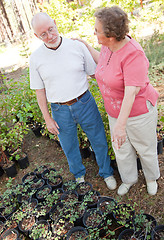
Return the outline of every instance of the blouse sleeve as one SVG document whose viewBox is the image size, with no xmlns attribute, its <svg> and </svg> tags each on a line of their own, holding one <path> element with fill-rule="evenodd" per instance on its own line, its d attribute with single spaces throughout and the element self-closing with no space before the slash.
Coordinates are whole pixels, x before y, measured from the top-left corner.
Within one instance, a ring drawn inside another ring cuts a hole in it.
<svg viewBox="0 0 164 240">
<path fill-rule="evenodd" d="M 145 55 L 143 51 L 138 50 L 129 55 L 126 60 L 123 67 L 124 82 L 125 86 L 137 86 L 144 87 L 149 81 L 148 76 L 148 72 L 149 64 L 148 60 Z"/>
</svg>

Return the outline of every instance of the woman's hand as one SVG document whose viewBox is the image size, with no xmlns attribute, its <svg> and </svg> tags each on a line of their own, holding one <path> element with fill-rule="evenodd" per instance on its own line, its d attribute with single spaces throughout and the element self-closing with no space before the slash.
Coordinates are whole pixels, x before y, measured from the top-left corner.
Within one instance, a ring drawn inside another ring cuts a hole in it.
<svg viewBox="0 0 164 240">
<path fill-rule="evenodd" d="M 120 148 L 126 140 L 126 131 L 125 127 L 122 126 L 118 124 L 117 125 L 117 121 L 113 129 L 112 138 L 112 142 L 114 142 L 114 146 L 116 150 L 120 149 Z"/>
</svg>

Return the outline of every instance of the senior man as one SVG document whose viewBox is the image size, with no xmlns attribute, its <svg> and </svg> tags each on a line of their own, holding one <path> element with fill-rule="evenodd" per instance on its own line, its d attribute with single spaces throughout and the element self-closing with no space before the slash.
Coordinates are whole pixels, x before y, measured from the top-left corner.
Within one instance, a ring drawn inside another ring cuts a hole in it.
<svg viewBox="0 0 164 240">
<path fill-rule="evenodd" d="M 113 191 L 116 187 L 116 181 L 113 175 L 113 170 L 110 165 L 110 158 L 108 155 L 108 148 L 103 123 L 95 101 L 88 89 L 87 75 L 94 76 L 96 65 L 91 56 L 88 50 L 83 44 L 78 41 L 74 41 L 60 36 L 55 21 L 50 16 L 42 12 L 36 14 L 32 19 L 32 25 L 35 36 L 43 41 L 43 43 L 38 49 L 34 51 L 30 57 L 30 88 L 36 90 L 37 100 L 46 123 L 47 129 L 52 133 L 58 135 L 60 143 L 68 161 L 70 172 L 74 175 L 77 182 L 83 182 L 86 171 L 85 167 L 82 162 L 77 134 L 77 124 L 79 124 L 87 135 L 88 138 L 95 153 L 97 162 L 99 167 L 99 175 L 104 178 L 108 188 Z M 51 103 L 52 118 L 48 109 L 47 102 Z"/>
</svg>

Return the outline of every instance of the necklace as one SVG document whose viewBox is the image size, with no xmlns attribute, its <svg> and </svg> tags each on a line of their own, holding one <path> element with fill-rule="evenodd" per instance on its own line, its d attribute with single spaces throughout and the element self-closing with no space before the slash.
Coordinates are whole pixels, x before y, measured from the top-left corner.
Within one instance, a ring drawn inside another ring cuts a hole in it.
<svg viewBox="0 0 164 240">
<path fill-rule="evenodd" d="M 112 56 L 113 52 L 112 51 L 108 59 L 107 64 L 108 65 Z"/>
</svg>

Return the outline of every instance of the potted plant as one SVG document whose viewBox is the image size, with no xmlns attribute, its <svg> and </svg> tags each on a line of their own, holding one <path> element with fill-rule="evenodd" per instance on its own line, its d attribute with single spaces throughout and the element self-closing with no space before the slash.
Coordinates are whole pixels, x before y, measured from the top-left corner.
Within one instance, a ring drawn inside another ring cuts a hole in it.
<svg viewBox="0 0 164 240">
<path fill-rule="evenodd" d="M 98 191 L 92 190 L 93 191 L 88 191 L 85 196 L 84 195 L 83 201 L 86 205 L 88 208 L 97 208 L 97 205 L 99 201 L 100 197 L 100 193 Z"/>
<path fill-rule="evenodd" d="M 51 231 L 50 230 L 50 226 L 48 221 L 46 220 L 41 220 L 37 222 L 33 225 L 33 226 L 31 230 L 29 235 L 31 239 L 35 240 L 40 239 L 46 239 L 52 235 Z"/>
<path fill-rule="evenodd" d="M 85 227 L 78 226 L 76 226 L 72 228 L 68 231 L 66 238 L 66 240 L 77 240 L 77 239 L 79 240 L 86 239 L 88 235 L 88 233 L 87 229 L 83 228 Z"/>
<path fill-rule="evenodd" d="M 164 239 L 164 225 L 159 225 L 157 226 L 152 230 L 151 235 L 152 240 L 160 240 Z"/>
<path fill-rule="evenodd" d="M 79 197 L 79 201 L 83 200 L 83 199 L 85 195 L 86 194 L 88 194 L 86 193 L 93 190 L 92 184 L 88 182 L 82 182 L 78 184 L 77 185 L 75 189 L 78 194 Z"/>
<path fill-rule="evenodd" d="M 64 191 L 75 190 L 76 186 L 77 186 L 77 182 L 74 180 L 70 180 L 66 182 L 64 182 L 62 187 Z"/>
</svg>

